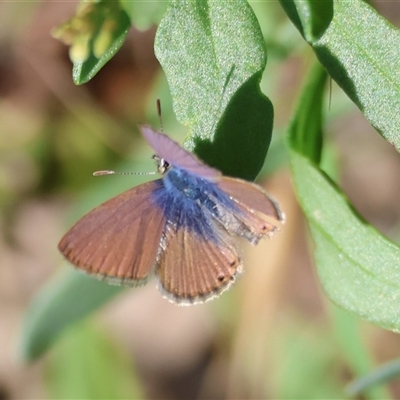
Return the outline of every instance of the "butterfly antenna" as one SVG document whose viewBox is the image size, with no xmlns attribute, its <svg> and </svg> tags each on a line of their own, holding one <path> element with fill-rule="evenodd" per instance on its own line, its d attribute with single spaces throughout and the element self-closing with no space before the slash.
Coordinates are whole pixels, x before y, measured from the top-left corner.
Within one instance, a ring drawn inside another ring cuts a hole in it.
<svg viewBox="0 0 400 400">
<path fill-rule="evenodd" d="M 163 132 L 162 114 L 161 109 L 161 102 L 159 98 L 156 101 L 157 113 L 159 120 L 161 132 Z"/>
<path fill-rule="evenodd" d="M 122 172 L 110 170 L 99 170 L 101 171 L 97 171 L 93 172 L 93 176 L 97 176 L 112 175 L 116 174 L 119 175 L 154 175 L 158 173 L 156 172 Z M 161 109 L 161 102 L 159 98 L 156 100 L 157 114 L 159 119 L 161 132 L 162 131 L 163 132 L 162 116 Z"/>
<path fill-rule="evenodd" d="M 97 171 L 93 172 L 93 176 L 114 175 L 112 174 L 123 175 L 154 175 L 158 172 L 122 172 L 110 170 L 99 170 L 101 171 Z"/>
</svg>

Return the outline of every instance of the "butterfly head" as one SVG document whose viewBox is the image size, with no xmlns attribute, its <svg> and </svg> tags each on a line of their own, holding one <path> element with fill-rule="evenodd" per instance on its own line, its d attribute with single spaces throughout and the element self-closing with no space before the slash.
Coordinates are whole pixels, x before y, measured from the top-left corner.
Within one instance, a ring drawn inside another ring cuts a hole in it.
<svg viewBox="0 0 400 400">
<path fill-rule="evenodd" d="M 167 162 L 164 158 L 162 158 L 155 154 L 152 158 L 156 161 L 157 165 L 157 171 L 162 175 L 166 174 L 171 168 L 171 164 Z"/>
</svg>

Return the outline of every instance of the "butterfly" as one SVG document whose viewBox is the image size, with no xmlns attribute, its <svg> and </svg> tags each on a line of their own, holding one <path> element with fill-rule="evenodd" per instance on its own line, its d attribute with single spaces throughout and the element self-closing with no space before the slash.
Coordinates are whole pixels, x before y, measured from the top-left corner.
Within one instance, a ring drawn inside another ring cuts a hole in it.
<svg viewBox="0 0 400 400">
<path fill-rule="evenodd" d="M 140 126 L 141 134 L 153 149 L 161 178 L 137 186 L 105 202 L 81 218 L 62 238 L 58 247 L 67 260 L 86 273 L 93 275 L 112 284 L 138 286 L 145 284 L 152 275 L 156 275 L 157 285 L 163 296 L 169 300 L 180 305 L 200 303 L 216 297 L 230 287 L 244 269 L 233 236 L 243 237 L 255 246 L 261 238 L 271 236 L 284 217 L 277 204 L 257 185 L 240 179 L 224 176 L 217 170 L 205 164 L 166 135 L 147 126 Z"/>
</svg>

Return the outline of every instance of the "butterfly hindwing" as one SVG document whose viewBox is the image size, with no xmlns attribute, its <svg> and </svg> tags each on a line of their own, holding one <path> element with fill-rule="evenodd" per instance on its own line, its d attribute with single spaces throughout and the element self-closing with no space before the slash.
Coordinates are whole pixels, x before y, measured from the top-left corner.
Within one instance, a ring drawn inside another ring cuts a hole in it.
<svg viewBox="0 0 400 400">
<path fill-rule="evenodd" d="M 220 178 L 217 184 L 219 188 L 220 188 L 234 200 L 245 208 L 263 214 L 280 222 L 284 222 L 284 217 L 277 203 L 273 200 L 256 184 L 236 178 L 226 177 Z"/>
<path fill-rule="evenodd" d="M 160 254 L 157 264 L 156 275 L 159 282 L 160 289 L 168 299 L 179 304 L 190 304 L 203 302 L 216 296 L 231 286 L 235 279 L 242 271 L 242 266 L 240 258 L 227 233 L 223 231 L 221 227 L 215 227 L 218 240 L 211 240 L 201 233 L 192 231 L 183 226 L 176 230 L 173 226 L 168 224 L 163 241 L 163 250 Z"/>
</svg>

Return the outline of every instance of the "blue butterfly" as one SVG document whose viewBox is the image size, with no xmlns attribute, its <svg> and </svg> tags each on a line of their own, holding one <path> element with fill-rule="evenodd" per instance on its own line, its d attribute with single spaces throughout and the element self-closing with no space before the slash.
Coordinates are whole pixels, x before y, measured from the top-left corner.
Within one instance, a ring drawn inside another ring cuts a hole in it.
<svg viewBox="0 0 400 400">
<path fill-rule="evenodd" d="M 243 180 L 224 176 L 217 170 L 208 166 L 163 133 L 154 130 L 148 126 L 141 126 L 141 133 L 156 153 L 155 158 L 162 178 L 135 187 L 102 204 L 81 218 L 65 235 L 59 243 L 59 249 L 70 262 L 80 269 L 110 283 L 131 286 L 143 285 L 154 273 L 161 293 L 169 300 L 180 305 L 200 303 L 215 297 L 231 286 L 244 269 L 232 236 L 243 237 L 255 246 L 261 238 L 271 236 L 277 227 L 277 222 L 283 222 L 284 218 L 277 203 L 268 196 L 259 186 Z"/>
</svg>

